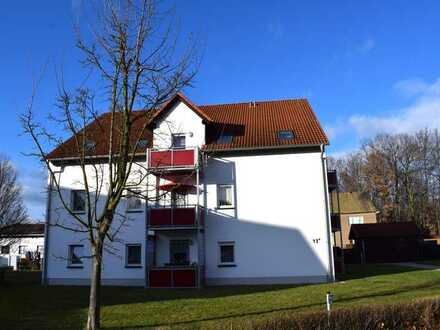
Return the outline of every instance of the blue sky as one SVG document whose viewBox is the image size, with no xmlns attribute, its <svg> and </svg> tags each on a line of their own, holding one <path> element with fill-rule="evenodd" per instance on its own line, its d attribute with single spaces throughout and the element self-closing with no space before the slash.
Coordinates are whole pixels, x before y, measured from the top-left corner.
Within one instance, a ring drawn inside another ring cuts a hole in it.
<svg viewBox="0 0 440 330">
<path fill-rule="evenodd" d="M 276 1 L 214 1 L 168 0 L 175 8 L 183 35 L 194 31 L 203 42 L 203 61 L 193 89 L 184 91 L 194 102 L 200 104 L 304 97 L 308 98 L 331 140 L 330 154 L 341 155 L 354 150 L 362 140 L 380 132 L 412 132 L 423 127 L 440 127 L 440 2 L 436 1 Z M 83 75 L 77 62 L 78 54 L 74 48 L 72 24 L 80 20 L 81 0 L 37 1 L 14 0 L 0 2 L 0 43 L 0 107 L 2 115 L 0 125 L 0 152 L 10 157 L 19 171 L 19 178 L 24 187 L 25 200 L 32 217 L 42 220 L 44 211 L 43 173 L 38 162 L 22 155 L 31 149 L 31 142 L 23 136 L 17 118 L 26 105 L 31 92 L 32 71 L 38 70 L 45 62 L 50 63 L 39 89 L 35 110 L 42 116 L 52 111 L 56 92 L 56 85 L 53 63 L 63 66 L 67 83 L 72 86 L 82 80 Z"/>
</svg>

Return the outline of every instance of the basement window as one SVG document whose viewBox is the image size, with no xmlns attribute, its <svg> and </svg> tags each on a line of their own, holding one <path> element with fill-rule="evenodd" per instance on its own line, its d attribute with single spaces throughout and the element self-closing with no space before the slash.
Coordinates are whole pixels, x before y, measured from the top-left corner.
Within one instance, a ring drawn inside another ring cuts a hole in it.
<svg viewBox="0 0 440 330">
<path fill-rule="evenodd" d="M 278 131 L 278 138 L 281 140 L 290 140 L 294 138 L 294 134 L 292 130 L 280 130 L 282 131 Z"/>
</svg>

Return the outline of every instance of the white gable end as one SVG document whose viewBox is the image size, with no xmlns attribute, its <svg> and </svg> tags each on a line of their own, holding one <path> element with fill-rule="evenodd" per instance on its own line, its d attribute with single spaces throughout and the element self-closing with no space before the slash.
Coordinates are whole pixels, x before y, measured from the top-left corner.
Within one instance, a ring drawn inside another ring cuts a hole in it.
<svg viewBox="0 0 440 330">
<path fill-rule="evenodd" d="M 157 123 L 156 127 L 153 132 L 154 133 L 153 142 L 155 148 L 167 148 L 171 147 L 171 134 L 184 134 L 186 138 L 186 147 L 194 147 L 203 145 L 205 142 L 205 127 L 202 122 L 202 118 L 197 114 L 183 102 L 179 101 L 169 110 L 163 116 Z"/>
</svg>

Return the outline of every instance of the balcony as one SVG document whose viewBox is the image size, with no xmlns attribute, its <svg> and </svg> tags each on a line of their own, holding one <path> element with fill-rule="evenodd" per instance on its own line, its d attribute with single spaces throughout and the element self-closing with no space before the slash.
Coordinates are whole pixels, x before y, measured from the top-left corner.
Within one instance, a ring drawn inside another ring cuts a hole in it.
<svg viewBox="0 0 440 330">
<path fill-rule="evenodd" d="M 328 187 L 330 191 L 331 191 L 337 188 L 338 185 L 337 174 L 335 170 L 330 170 L 332 171 L 328 171 L 327 174 Z"/>
<path fill-rule="evenodd" d="M 149 287 L 154 288 L 193 288 L 197 287 L 198 270 L 197 266 L 166 266 L 164 267 L 151 267 L 149 270 Z"/>
<path fill-rule="evenodd" d="M 147 154 L 147 164 L 149 169 L 165 170 L 166 169 L 174 170 L 183 169 L 193 169 L 198 163 L 198 153 L 197 149 L 194 148 L 190 149 L 167 149 L 163 150 L 153 149 L 148 149 Z"/>
<path fill-rule="evenodd" d="M 332 215 L 331 213 L 331 224 L 332 232 L 340 231 L 341 229 L 341 219 L 339 214 L 337 214 L 333 213 Z"/>
<path fill-rule="evenodd" d="M 197 211 L 195 206 L 190 207 L 165 207 L 151 208 L 149 215 L 149 227 L 153 229 L 161 229 L 184 228 L 194 228 L 199 225 L 203 225 L 204 214 L 203 209 L 199 206 L 199 215 L 197 218 Z"/>
</svg>

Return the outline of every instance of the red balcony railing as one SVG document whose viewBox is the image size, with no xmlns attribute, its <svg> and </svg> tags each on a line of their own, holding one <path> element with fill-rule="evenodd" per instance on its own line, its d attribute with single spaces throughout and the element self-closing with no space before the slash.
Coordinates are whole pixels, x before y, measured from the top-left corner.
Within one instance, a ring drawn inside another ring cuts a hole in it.
<svg viewBox="0 0 440 330">
<path fill-rule="evenodd" d="M 193 168 L 197 163 L 197 154 L 196 149 L 178 149 L 156 150 L 149 149 L 147 152 L 148 167 L 153 169 L 178 168 Z"/>
<path fill-rule="evenodd" d="M 150 268 L 149 273 L 149 286 L 153 288 L 193 288 L 197 287 L 197 267 L 187 266 L 189 267 L 156 267 Z"/>
<path fill-rule="evenodd" d="M 158 208 L 151 208 L 149 215 L 149 227 L 188 227 L 195 226 L 198 224 L 197 220 L 196 207 L 162 207 Z M 202 226 L 203 222 L 203 213 L 200 208 L 199 213 L 200 217 L 199 221 Z"/>
</svg>

